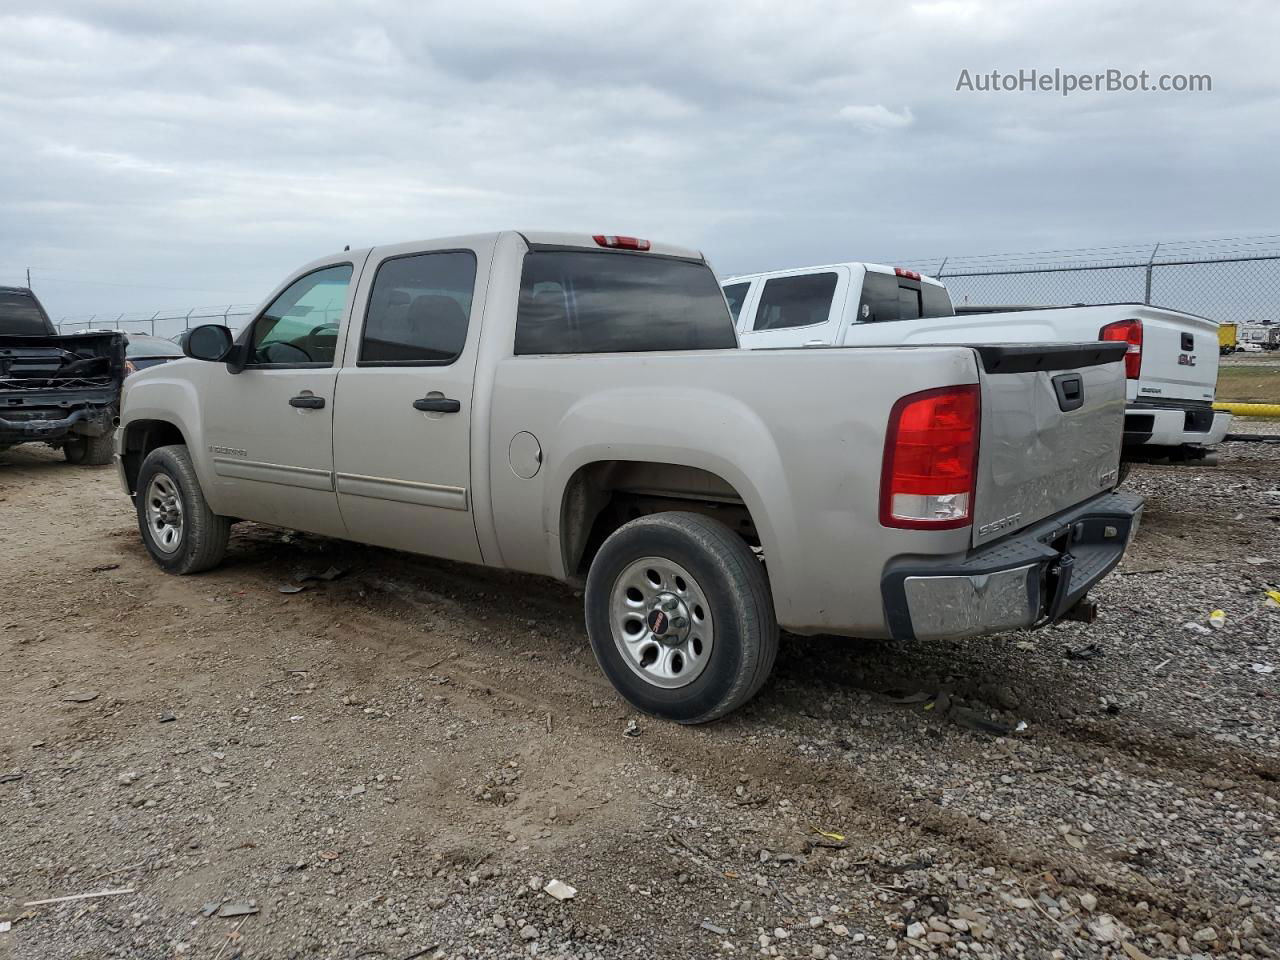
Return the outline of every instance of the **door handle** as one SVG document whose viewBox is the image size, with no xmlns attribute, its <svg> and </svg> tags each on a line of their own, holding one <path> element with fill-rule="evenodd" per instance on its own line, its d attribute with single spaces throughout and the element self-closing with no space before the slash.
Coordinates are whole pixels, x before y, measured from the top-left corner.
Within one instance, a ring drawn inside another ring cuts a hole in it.
<svg viewBox="0 0 1280 960">
<path fill-rule="evenodd" d="M 459 400 L 436 396 L 429 396 L 412 401 L 412 405 L 415 410 L 426 412 L 457 413 L 462 408 Z"/>
<path fill-rule="evenodd" d="M 294 396 L 289 400 L 289 404 L 294 407 L 308 409 L 322 409 L 325 405 L 325 398 L 317 396 L 304 394 L 305 395 Z"/>
</svg>

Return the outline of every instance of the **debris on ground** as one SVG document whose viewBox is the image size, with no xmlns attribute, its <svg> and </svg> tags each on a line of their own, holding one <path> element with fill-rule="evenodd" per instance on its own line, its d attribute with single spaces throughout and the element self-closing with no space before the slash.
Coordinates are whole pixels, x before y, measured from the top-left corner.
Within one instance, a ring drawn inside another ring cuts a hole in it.
<svg viewBox="0 0 1280 960">
<path fill-rule="evenodd" d="M 105 563 L 91 567 L 90 572 L 95 573 L 111 571 L 119 568 L 120 564 L 118 563 Z"/>
<path fill-rule="evenodd" d="M 623 735 L 629 737 L 638 737 L 641 732 L 638 722 L 633 718 L 629 719 L 623 732 Z"/>
<path fill-rule="evenodd" d="M 23 907 L 31 907 L 56 904 L 60 903 L 93 899 L 121 896 L 135 893 L 135 888 L 124 888 L 108 889 L 99 891 L 46 899 L 23 902 Z"/>
<path fill-rule="evenodd" d="M 1208 618 L 1209 625 L 1215 629 L 1222 629 L 1226 623 L 1226 617 L 1225 612 L 1219 609 L 1215 609 L 1210 614 Z"/>
<path fill-rule="evenodd" d="M 1081 661 L 1085 661 L 1094 659 L 1104 656 L 1104 651 L 1100 644 L 1096 641 L 1092 641 L 1076 648 L 1068 647 L 1064 649 L 1064 653 L 1067 659 Z"/>
<path fill-rule="evenodd" d="M 75 692 L 63 697 L 63 702 L 78 703 L 87 703 L 96 700 L 100 695 L 98 691 L 94 690 L 89 691 Z"/>
<path fill-rule="evenodd" d="M 253 903 L 247 902 L 237 902 L 233 901 L 222 904 L 217 911 L 218 918 L 232 918 L 253 915 L 259 913 L 259 907 Z"/>
<path fill-rule="evenodd" d="M 543 891 L 557 900 L 563 901 L 574 898 L 577 892 L 576 888 L 568 884 L 562 882 L 556 879 L 552 879 L 543 887 Z"/>
</svg>

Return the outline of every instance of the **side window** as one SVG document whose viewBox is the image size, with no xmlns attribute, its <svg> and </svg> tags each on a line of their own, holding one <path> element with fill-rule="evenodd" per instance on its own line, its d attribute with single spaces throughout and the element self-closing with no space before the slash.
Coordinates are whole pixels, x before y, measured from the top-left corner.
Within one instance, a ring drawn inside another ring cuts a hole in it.
<svg viewBox="0 0 1280 960">
<path fill-rule="evenodd" d="M 753 329 L 757 331 L 782 329 L 814 325 L 826 322 L 829 317 L 838 277 L 834 272 L 798 276 L 773 278 L 767 281 L 762 291 Z"/>
<path fill-rule="evenodd" d="M 387 260 L 379 268 L 372 287 L 360 348 L 358 364 L 449 364 L 457 358 L 465 345 L 474 290 L 477 260 L 469 250 L 419 254 Z"/>
<path fill-rule="evenodd" d="M 732 316 L 736 324 L 739 319 L 742 307 L 750 287 L 750 281 L 737 283 L 722 287 Z"/>
<path fill-rule="evenodd" d="M 332 365 L 335 358 L 340 322 L 352 273 L 351 264 L 340 264 L 313 272 L 298 279 L 279 295 L 257 320 L 252 333 L 250 364 L 298 364 Z"/>
</svg>

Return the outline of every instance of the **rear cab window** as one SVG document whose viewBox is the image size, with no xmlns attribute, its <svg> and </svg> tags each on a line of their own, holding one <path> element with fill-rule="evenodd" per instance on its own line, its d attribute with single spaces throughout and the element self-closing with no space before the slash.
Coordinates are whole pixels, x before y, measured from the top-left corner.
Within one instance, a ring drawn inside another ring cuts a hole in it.
<svg viewBox="0 0 1280 960">
<path fill-rule="evenodd" d="M 710 267 L 703 262 L 643 253 L 632 254 L 570 249 L 532 249 L 525 255 L 516 323 L 514 353 L 520 355 L 735 349 L 737 342 L 726 299 Z"/>
<path fill-rule="evenodd" d="M 952 316 L 954 312 L 947 290 L 939 285 L 867 269 L 864 275 L 861 298 L 857 318 L 860 322 L 878 322 Z"/>
<path fill-rule="evenodd" d="M 44 336 L 55 334 L 56 330 L 33 295 L 24 290 L 11 290 L 0 290 L 0 334 L 24 336 Z"/>
</svg>

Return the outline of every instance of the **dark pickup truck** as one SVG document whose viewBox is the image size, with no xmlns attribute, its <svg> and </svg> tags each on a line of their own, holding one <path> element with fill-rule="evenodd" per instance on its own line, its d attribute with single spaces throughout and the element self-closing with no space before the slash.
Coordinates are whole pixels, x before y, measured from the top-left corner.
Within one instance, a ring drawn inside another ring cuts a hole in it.
<svg viewBox="0 0 1280 960">
<path fill-rule="evenodd" d="M 35 295 L 28 288 L 0 287 L 0 451 L 22 443 L 39 442 L 61 449 L 70 463 L 93 465 L 110 463 L 113 455 L 113 433 L 119 410 L 121 390 L 126 371 L 124 334 L 113 332 L 60 335 Z"/>
</svg>

